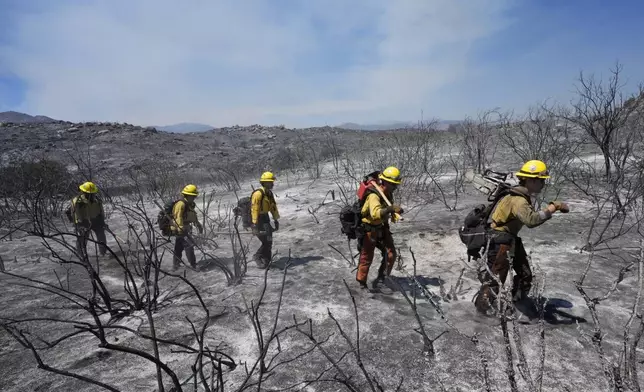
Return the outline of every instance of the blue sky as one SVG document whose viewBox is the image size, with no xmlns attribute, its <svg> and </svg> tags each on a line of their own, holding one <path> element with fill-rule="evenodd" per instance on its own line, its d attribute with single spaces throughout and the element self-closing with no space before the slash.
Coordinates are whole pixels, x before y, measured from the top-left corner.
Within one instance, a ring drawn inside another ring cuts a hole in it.
<svg viewBox="0 0 644 392">
<path fill-rule="evenodd" d="M 425 118 L 459 119 L 493 107 L 520 112 L 529 106 L 547 99 L 569 102 L 579 70 L 604 76 L 617 60 L 623 63 L 628 92 L 644 79 L 644 1 L 552 0 L 193 0 L 181 2 L 169 0 L 0 0 L 0 111 L 13 110 L 73 121 L 117 121 L 146 125 L 196 121 L 216 126 L 260 123 L 293 126 L 333 125 L 344 122 L 373 123 L 398 120 L 417 121 L 422 110 Z"/>
</svg>

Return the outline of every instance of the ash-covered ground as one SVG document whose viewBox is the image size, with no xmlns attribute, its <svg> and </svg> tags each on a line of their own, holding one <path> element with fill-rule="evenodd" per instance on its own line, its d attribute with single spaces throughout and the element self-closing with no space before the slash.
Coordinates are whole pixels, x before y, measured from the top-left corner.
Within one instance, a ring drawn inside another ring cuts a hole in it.
<svg viewBox="0 0 644 392">
<path fill-rule="evenodd" d="M 204 335 L 209 347 L 217 347 L 239 363 L 253 364 L 258 355 L 257 335 L 245 306 L 260 297 L 266 275 L 266 291 L 259 313 L 264 335 L 272 330 L 283 278 L 284 284 L 277 329 L 308 318 L 327 353 L 337 360 L 351 348 L 335 324 L 334 317 L 353 344 L 353 353 L 358 352 L 354 308 L 350 293 L 355 297 L 359 327 L 359 353 L 366 373 L 374 375 L 384 390 L 461 391 L 486 390 L 483 363 L 489 368 L 491 390 L 510 391 L 504 341 L 498 319 L 478 316 L 471 301 L 479 285 L 474 264 L 468 261 L 457 231 L 468 211 L 486 198 L 467 185 L 455 211 L 448 211 L 441 202 L 415 203 L 405 213 L 405 220 L 392 225 L 395 242 L 402 257 L 403 270 L 396 267 L 388 283 L 378 294 L 359 291 L 353 266 L 330 246 L 352 259 L 345 238 L 340 232 L 338 213 L 342 205 L 340 185 L 347 184 L 328 164 L 321 179 L 291 178 L 287 184 L 279 172 L 275 191 L 281 215 L 279 232 L 274 234 L 274 252 L 278 252 L 267 274 L 250 262 L 242 283 L 232 286 L 209 258 L 232 259 L 231 243 L 228 234 L 217 234 L 218 248 L 208 248 L 208 257 L 197 250 L 199 271 L 183 268 L 186 277 L 197 287 L 210 311 L 210 323 Z M 543 295 L 548 298 L 546 324 L 517 324 L 529 369 L 515 369 L 519 390 L 530 390 L 520 371 L 538 375 L 541 364 L 540 329 L 545 333 L 545 363 L 541 391 L 605 391 L 608 387 L 602 364 L 588 336 L 592 334 L 591 314 L 574 284 L 585 268 L 589 254 L 581 251 L 592 215 L 587 201 L 568 198 L 564 193 L 561 198 L 569 202 L 571 213 L 557 215 L 540 227 L 520 232 L 530 256 L 537 286 L 544 282 Z M 154 364 L 128 354 L 100 348 L 97 339 L 85 334 L 44 352 L 43 359 L 48 365 L 85 375 L 124 391 L 158 391 Z M 4 330 L 0 330 L 0 390 L 8 392 L 37 391 L 96 391 L 102 388 L 39 369 L 30 351 L 21 346 Z M 64 284 L 89 292 L 86 271 L 47 261 L 48 252 L 41 239 L 17 237 L 0 243 L 0 252 L 6 271 L 57 285 L 55 270 Z M 83 320 L 87 315 L 48 292 L 20 285 L 10 276 L 2 275 L 1 314 L 3 318 L 55 317 L 67 320 Z M 193 346 L 197 343 L 186 317 L 199 326 L 205 316 L 196 299 L 177 295 L 178 280 L 165 278 L 158 284 L 169 305 L 153 313 L 158 336 Z M 637 290 L 637 266 L 627 273 L 609 299 L 596 306 L 603 330 L 602 351 L 613 362 L 623 343 L 623 329 L 628 320 Z M 591 296 L 600 297 L 607 292 L 623 267 L 634 260 L 630 249 L 637 246 L 637 238 L 627 236 L 620 238 L 621 251 L 596 253 L 584 285 Z M 317 348 L 309 354 L 279 367 L 261 390 L 275 390 L 318 377 L 330 364 Z M 412 250 L 417 260 L 416 281 L 427 288 L 442 311 L 444 318 L 421 293 L 417 293 L 417 310 L 425 331 L 434 341 L 435 358 L 426 355 L 416 316 L 396 283 L 410 296 L 414 288 Z M 161 358 L 186 383 L 183 390 L 191 390 L 193 357 L 161 347 Z M 123 292 L 124 283 L 122 270 L 112 258 L 98 258 L 102 280 L 113 293 Z M 287 333 L 279 342 L 282 361 L 312 347 L 312 342 L 300 333 Z M 372 390 L 352 353 L 339 363 L 339 369 L 352 377 L 362 390 Z M 70 326 L 59 323 L 33 323 L 28 331 L 52 339 L 70 332 Z M 113 329 L 108 341 L 152 351 L 150 344 L 133 334 Z M 120 211 L 114 211 L 107 222 L 118 238 L 128 238 L 127 222 Z M 148 332 L 146 313 L 139 311 L 115 323 Z M 245 378 L 244 364 L 231 371 L 225 370 L 226 390 L 236 390 Z M 220 212 L 230 209 L 238 197 L 250 192 L 250 186 L 237 193 L 216 192 L 216 202 L 221 201 Z M 344 391 L 344 386 L 326 381 L 307 385 L 305 391 Z M 242 235 L 254 253 L 260 242 L 246 234 Z M 171 256 L 167 251 L 162 263 L 165 268 L 171 267 Z M 454 296 L 449 295 L 462 273 L 462 283 Z M 369 275 L 374 279 L 379 263 L 377 256 Z M 118 250 L 116 239 L 108 234 L 108 245 Z M 478 350 L 470 338 L 476 334 L 480 343 Z M 158 208 L 148 202 L 150 214 L 155 215 Z M 326 375 L 337 374 L 338 368 L 333 368 Z M 336 199 L 332 201 L 329 191 L 334 190 Z"/>
</svg>

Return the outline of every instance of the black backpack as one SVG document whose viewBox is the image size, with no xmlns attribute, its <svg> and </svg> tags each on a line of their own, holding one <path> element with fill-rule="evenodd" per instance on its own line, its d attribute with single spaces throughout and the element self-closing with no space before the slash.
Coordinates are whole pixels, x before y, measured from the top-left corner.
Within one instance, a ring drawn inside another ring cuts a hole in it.
<svg viewBox="0 0 644 392">
<path fill-rule="evenodd" d="M 233 210 L 234 216 L 241 217 L 243 229 L 246 229 L 252 225 L 251 206 L 252 200 L 252 196 L 255 192 L 260 191 L 263 197 L 260 200 L 260 206 L 263 201 L 265 194 L 262 187 L 252 191 L 251 196 L 244 197 L 238 200 L 237 206 Z"/>
<path fill-rule="evenodd" d="M 530 200 L 528 196 L 514 190 L 507 183 L 501 183 L 496 191 L 494 192 L 492 201 L 489 205 L 481 204 L 474 207 L 465 218 L 463 226 L 459 230 L 459 234 L 461 241 L 465 244 L 467 249 L 468 261 L 471 259 L 478 260 L 481 256 L 481 250 L 488 246 L 489 233 L 491 229 L 488 220 L 496 205 L 503 197 L 510 194 L 522 196 Z"/>
<path fill-rule="evenodd" d="M 344 206 L 341 210 L 340 214 L 341 232 L 346 235 L 348 239 L 357 239 L 357 230 L 361 223 L 361 212 L 362 204 L 359 200 L 352 203 L 354 204 Z"/>
<path fill-rule="evenodd" d="M 358 229 L 361 225 L 361 210 L 366 200 L 367 195 L 373 191 L 367 188 L 368 183 L 372 180 L 375 180 L 380 172 L 376 171 L 366 175 L 361 183 L 357 192 L 358 198 L 354 203 L 344 206 L 341 210 L 340 214 L 341 232 L 346 235 L 349 240 L 358 238 Z"/>
<path fill-rule="evenodd" d="M 159 228 L 164 236 L 171 236 L 171 225 L 173 221 L 173 211 L 174 205 L 180 200 L 173 200 L 175 201 L 166 202 L 163 207 L 163 209 L 159 211 L 157 218 L 157 223 Z"/>
</svg>

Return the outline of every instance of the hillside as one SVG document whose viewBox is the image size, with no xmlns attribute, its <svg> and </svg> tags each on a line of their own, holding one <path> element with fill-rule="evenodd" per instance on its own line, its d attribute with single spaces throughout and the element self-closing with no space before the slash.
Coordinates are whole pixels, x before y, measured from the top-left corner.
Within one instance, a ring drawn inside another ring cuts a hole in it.
<svg viewBox="0 0 644 392">
<path fill-rule="evenodd" d="M 14 160 L 29 156 L 47 157 L 73 165 L 73 157 L 91 150 L 91 157 L 97 174 L 108 173 L 122 173 L 135 166 L 154 167 L 169 165 L 180 173 L 189 174 L 194 178 L 203 177 L 217 169 L 233 170 L 238 173 L 249 173 L 263 170 L 268 167 L 276 169 L 290 167 L 296 162 L 329 155 L 333 149 L 344 150 L 353 146 L 364 145 L 364 132 L 326 127 L 322 128 L 294 129 L 256 125 L 247 127 L 236 126 L 195 133 L 179 134 L 160 131 L 153 127 L 144 127 L 121 123 L 75 123 L 59 121 L 51 123 L 5 123 L 0 126 L 0 164 L 6 164 Z M 376 141 L 380 133 L 373 133 L 368 136 Z"/>
<path fill-rule="evenodd" d="M 49 123 L 57 121 L 46 116 L 39 115 L 35 116 L 13 111 L 7 111 L 5 112 L 0 112 L 0 123 L 13 123 L 17 124 L 32 123 Z"/>
</svg>

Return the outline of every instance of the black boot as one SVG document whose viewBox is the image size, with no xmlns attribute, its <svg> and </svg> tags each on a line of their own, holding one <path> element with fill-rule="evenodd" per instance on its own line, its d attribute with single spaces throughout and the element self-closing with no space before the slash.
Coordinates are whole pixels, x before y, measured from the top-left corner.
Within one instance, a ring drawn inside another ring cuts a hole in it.
<svg viewBox="0 0 644 392">
<path fill-rule="evenodd" d="M 372 287 L 373 289 L 377 289 L 380 283 L 384 283 L 385 279 L 385 277 L 384 276 L 379 274 L 372 282 Z"/>
<path fill-rule="evenodd" d="M 255 254 L 253 258 L 256 265 L 259 269 L 266 269 L 268 264 L 264 258 L 259 254 Z"/>
</svg>

